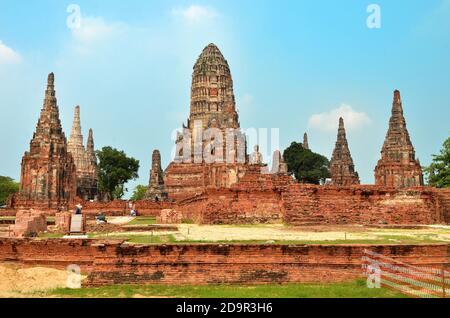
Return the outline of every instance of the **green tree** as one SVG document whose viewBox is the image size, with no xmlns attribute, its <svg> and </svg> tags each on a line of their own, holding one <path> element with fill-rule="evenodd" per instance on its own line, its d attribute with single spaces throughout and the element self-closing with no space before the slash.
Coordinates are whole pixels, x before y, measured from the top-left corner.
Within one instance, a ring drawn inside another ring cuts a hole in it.
<svg viewBox="0 0 450 318">
<path fill-rule="evenodd" d="M 288 166 L 288 172 L 294 175 L 299 182 L 306 183 L 318 184 L 325 181 L 325 179 L 330 177 L 329 166 L 329 160 L 325 157 L 310 150 L 304 149 L 302 143 L 292 142 L 290 146 L 283 152 L 283 157 Z"/>
<path fill-rule="evenodd" d="M 9 197 L 11 195 L 19 191 L 19 183 L 15 182 L 12 178 L 4 176 L 0 176 L 0 206 L 2 206 L 6 204 Z"/>
<path fill-rule="evenodd" d="M 108 146 L 109 147 L 104 147 L 99 151 L 96 152 L 98 160 L 98 180 L 99 190 L 101 194 L 105 195 L 107 199 L 121 199 L 127 190 L 124 185 L 129 181 L 138 178 L 139 161 L 131 157 L 128 157 L 124 152 Z"/>
<path fill-rule="evenodd" d="M 130 199 L 132 201 L 138 201 L 144 199 L 144 197 L 148 189 L 148 186 L 142 185 L 137 185 L 134 190 L 132 195 Z"/>
<path fill-rule="evenodd" d="M 443 147 L 438 155 L 433 155 L 433 160 L 429 167 L 424 169 L 427 176 L 428 181 L 429 185 L 441 188 L 450 188 L 450 138 L 447 138 L 443 145 Z"/>
</svg>

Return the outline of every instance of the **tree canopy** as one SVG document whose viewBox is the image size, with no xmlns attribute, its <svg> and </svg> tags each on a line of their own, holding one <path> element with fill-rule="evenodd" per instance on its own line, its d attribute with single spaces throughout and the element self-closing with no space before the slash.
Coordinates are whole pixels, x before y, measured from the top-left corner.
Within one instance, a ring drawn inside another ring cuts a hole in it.
<svg viewBox="0 0 450 318">
<path fill-rule="evenodd" d="M 19 191 L 19 183 L 15 182 L 12 178 L 4 176 L 0 176 L 0 206 L 2 206 L 6 204 L 9 197 L 11 195 Z"/>
<path fill-rule="evenodd" d="M 425 168 L 425 173 L 426 173 L 429 185 L 441 188 L 450 188 L 450 138 L 447 138 L 443 145 L 443 147 L 440 152 L 440 154 L 434 155 L 432 162 L 429 167 Z"/>
<path fill-rule="evenodd" d="M 288 172 L 294 175 L 299 182 L 306 183 L 318 184 L 325 181 L 325 179 L 330 177 L 329 166 L 329 160 L 325 157 L 319 154 L 315 153 L 308 149 L 304 149 L 302 143 L 292 142 L 288 148 L 284 150 L 283 157 L 288 167 Z"/>
<path fill-rule="evenodd" d="M 100 194 L 107 196 L 108 199 L 118 199 L 122 198 L 126 190 L 125 185 L 128 181 L 138 178 L 139 161 L 131 157 L 128 157 L 124 152 L 108 146 L 109 147 L 104 147 L 100 150 L 96 152 L 98 160 L 98 183 Z"/>
<path fill-rule="evenodd" d="M 134 190 L 132 195 L 130 199 L 132 201 L 138 201 L 144 199 L 144 197 L 148 189 L 148 186 L 142 185 L 137 185 Z"/>
</svg>

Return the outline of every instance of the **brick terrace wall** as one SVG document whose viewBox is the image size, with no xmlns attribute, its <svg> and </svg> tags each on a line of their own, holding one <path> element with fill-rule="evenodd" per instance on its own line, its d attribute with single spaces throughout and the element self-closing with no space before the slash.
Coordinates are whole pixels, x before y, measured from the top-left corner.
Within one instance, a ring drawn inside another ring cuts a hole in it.
<svg viewBox="0 0 450 318">
<path fill-rule="evenodd" d="M 285 219 L 287 223 L 299 225 L 310 222 L 322 224 L 376 224 L 380 223 L 393 224 L 428 224 L 445 223 L 443 212 L 437 204 L 437 199 L 432 189 L 423 187 L 400 190 L 370 186 L 361 186 L 341 187 L 329 186 L 323 187 L 295 184 L 290 184 L 288 191 L 283 193 L 283 197 L 285 212 Z"/>
<path fill-rule="evenodd" d="M 64 269 L 69 264 L 79 264 L 83 273 L 89 273 L 86 285 L 94 285 L 128 283 L 133 284 L 154 283 L 177 284 L 204 284 L 229 283 L 250 284 L 300 282 L 338 282 L 362 277 L 362 258 L 365 248 L 409 264 L 440 268 L 449 266 L 450 244 L 422 245 L 267 245 L 220 245 L 216 244 L 170 245 L 131 245 L 116 241 L 50 239 L 46 240 L 18 239 L 0 239 L 0 261 L 15 261 L 30 265 L 50 266 Z"/>
</svg>

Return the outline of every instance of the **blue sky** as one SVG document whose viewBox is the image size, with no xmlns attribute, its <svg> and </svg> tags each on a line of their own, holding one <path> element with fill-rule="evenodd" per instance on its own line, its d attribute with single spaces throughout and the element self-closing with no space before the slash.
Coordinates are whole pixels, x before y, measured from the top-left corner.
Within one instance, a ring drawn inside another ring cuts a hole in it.
<svg viewBox="0 0 450 318">
<path fill-rule="evenodd" d="M 0 150 L 0 174 L 19 179 L 21 158 L 32 136 L 42 104 L 47 74 L 53 70 L 62 123 L 67 137 L 70 132 L 74 105 L 81 105 L 82 127 L 86 139 L 88 128 L 93 128 L 96 147 L 111 145 L 140 160 L 139 180 L 130 184 L 130 189 L 137 183 L 147 184 L 152 150 L 157 147 L 161 150 L 164 168 L 169 162 L 173 143 L 170 135 L 188 116 L 192 66 L 204 47 L 211 42 L 217 44 L 230 64 L 242 128 L 280 128 L 280 146 L 283 150 L 293 140 L 301 141 L 304 132 L 308 131 L 310 147 L 315 151 L 330 157 L 335 143 L 339 115 L 345 115 L 350 150 L 363 183 L 374 183 L 373 173 L 387 128 L 394 88 L 401 90 L 408 128 L 418 156 L 424 166 L 430 163 L 432 154 L 437 153 L 450 131 L 450 0 L 408 1 L 364 1 L 358 0 L 336 1 L 264 1 L 260 0 L 220 1 L 59 1 L 0 1 Z M 381 10 L 381 29 L 371 29 L 366 26 L 369 4 L 378 4 Z M 67 20 L 71 13 L 66 11 L 70 4 L 77 4 L 82 12 L 80 28 L 68 28 Z"/>
</svg>

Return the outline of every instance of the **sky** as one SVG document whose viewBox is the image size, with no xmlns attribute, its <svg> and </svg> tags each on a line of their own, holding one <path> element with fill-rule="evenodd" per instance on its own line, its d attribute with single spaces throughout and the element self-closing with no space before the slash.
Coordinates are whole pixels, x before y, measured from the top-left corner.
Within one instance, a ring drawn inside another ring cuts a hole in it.
<svg viewBox="0 0 450 318">
<path fill-rule="evenodd" d="M 89 128 L 93 129 L 96 149 L 111 145 L 140 161 L 139 179 L 127 185 L 131 191 L 136 184 L 148 184 L 152 149 L 161 149 L 163 169 L 169 164 L 174 146 L 173 133 L 188 118 L 192 67 L 203 48 L 210 43 L 215 43 L 228 61 L 233 77 L 236 100 L 242 129 L 279 129 L 279 147 L 282 151 L 293 141 L 302 141 L 304 131 L 308 133 L 310 149 L 330 158 L 335 143 L 339 116 L 344 116 L 350 150 L 362 183 L 374 184 L 374 171 L 388 126 L 394 89 L 400 89 L 408 129 L 418 157 L 423 165 L 428 165 L 450 132 L 450 0 L 407 1 L 319 0 L 312 1 L 292 0 L 141 1 L 97 0 L 80 1 L 42 0 L 38 1 L 0 0 L 0 174 L 19 179 L 21 157 L 28 148 L 42 105 L 48 72 L 55 72 L 55 85 L 63 128 L 68 138 L 72 124 L 74 107 L 80 104 L 82 129 L 86 140 Z"/>
</svg>

